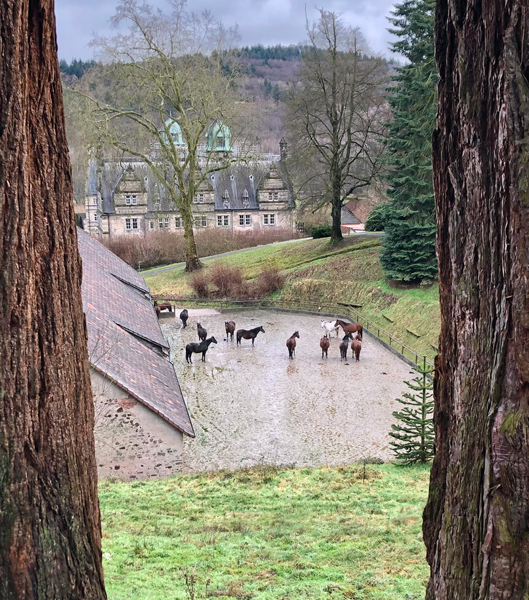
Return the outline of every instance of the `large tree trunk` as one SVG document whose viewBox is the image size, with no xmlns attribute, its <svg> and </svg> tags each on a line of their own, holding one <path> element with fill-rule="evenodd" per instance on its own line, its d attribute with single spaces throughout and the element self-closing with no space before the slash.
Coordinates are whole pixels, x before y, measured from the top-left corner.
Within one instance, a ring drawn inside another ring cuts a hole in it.
<svg viewBox="0 0 529 600">
<path fill-rule="evenodd" d="M 331 178 L 331 192 L 332 194 L 331 203 L 332 230 L 330 243 L 333 244 L 339 242 L 343 239 L 341 228 L 341 216 L 342 200 L 341 196 L 342 192 L 341 180 L 338 166 L 332 165 L 330 174 Z"/>
<path fill-rule="evenodd" d="M 181 207 L 181 214 L 184 228 L 185 250 L 186 264 L 185 271 L 192 272 L 202 268 L 202 264 L 199 260 L 193 228 L 193 217 L 191 208 L 188 204 Z"/>
<path fill-rule="evenodd" d="M 81 265 L 77 247 L 70 165 L 65 132 L 52 0 L 0 0 L 0 439 L 0 599 L 5 600 L 104 599 L 100 524 L 93 430 L 94 419 L 81 292 Z"/>
<path fill-rule="evenodd" d="M 529 596 L 529 153 L 529 12 L 525 0 L 497 2 L 438 0 L 436 16 L 436 57 L 440 76 L 437 129 L 434 135 L 434 179 L 438 225 L 437 250 L 439 259 L 442 324 L 439 355 L 436 363 L 435 394 L 436 455 L 431 475 L 430 492 L 424 516 L 424 534 L 431 571 L 427 598 L 439 600 L 527 600 Z"/>
</svg>

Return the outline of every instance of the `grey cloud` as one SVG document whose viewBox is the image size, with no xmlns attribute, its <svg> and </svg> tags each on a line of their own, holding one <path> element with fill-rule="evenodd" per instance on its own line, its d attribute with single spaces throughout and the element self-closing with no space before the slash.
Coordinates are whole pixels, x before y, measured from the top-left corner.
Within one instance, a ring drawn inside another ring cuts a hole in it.
<svg viewBox="0 0 529 600">
<path fill-rule="evenodd" d="M 243 45 L 255 45 L 293 44 L 306 40 L 305 23 L 305 10 L 309 21 L 313 21 L 317 16 L 316 6 L 303 0 L 223 0 L 190 0 L 188 6 L 197 12 L 207 8 L 227 25 L 239 24 Z M 66 59 L 79 58 L 88 59 L 92 57 L 92 50 L 88 45 L 95 32 L 105 35 L 111 33 L 109 21 L 115 10 L 116 2 L 105 0 L 55 0 L 58 34 L 59 56 Z M 387 18 L 395 3 L 395 0 L 327 0 L 323 8 L 340 12 L 347 23 L 356 27 L 360 27 L 373 50 L 380 53 L 389 54 L 388 46 L 391 37 L 387 30 L 388 24 Z M 163 6 L 163 0 L 152 0 L 151 4 Z"/>
</svg>

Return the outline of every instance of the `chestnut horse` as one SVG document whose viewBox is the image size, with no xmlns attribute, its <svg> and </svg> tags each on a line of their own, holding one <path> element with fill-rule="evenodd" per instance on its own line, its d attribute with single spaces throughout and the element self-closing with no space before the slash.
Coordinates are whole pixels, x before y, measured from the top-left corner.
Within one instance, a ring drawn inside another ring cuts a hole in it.
<svg viewBox="0 0 529 600">
<path fill-rule="evenodd" d="M 297 331 L 293 333 L 291 337 L 287 340 L 286 345 L 288 349 L 290 359 L 294 359 L 293 358 L 295 354 L 296 342 L 296 338 L 300 338 L 298 330 Z"/>
<path fill-rule="evenodd" d="M 328 358 L 328 350 L 330 346 L 330 341 L 326 334 L 320 340 L 320 347 L 322 350 L 322 359 L 325 358 L 323 357 Z"/>
<path fill-rule="evenodd" d="M 226 341 L 228 341 L 228 339 L 231 335 L 231 341 L 233 341 L 236 324 L 234 321 L 229 321 L 225 323 L 226 336 L 227 335 Z"/>
<path fill-rule="evenodd" d="M 197 323 L 197 329 L 199 340 L 204 341 L 206 340 L 207 334 L 207 330 L 202 327 L 200 323 Z"/>
<path fill-rule="evenodd" d="M 260 326 L 249 330 L 238 329 L 236 333 L 237 345 L 241 344 L 241 338 L 248 339 L 252 339 L 252 346 L 254 346 L 254 341 L 258 333 L 261 332 L 265 333 L 264 327 Z"/>
<path fill-rule="evenodd" d="M 341 326 L 343 330 L 346 334 L 358 332 L 360 341 L 363 337 L 363 326 L 359 323 L 354 322 L 352 323 L 347 323 L 340 320 L 336 320 L 336 325 Z"/>
<path fill-rule="evenodd" d="M 355 338 L 352 342 L 351 347 L 352 349 L 352 353 L 356 358 L 357 363 L 360 359 L 360 354 L 362 345 L 361 341 L 357 338 Z"/>
</svg>

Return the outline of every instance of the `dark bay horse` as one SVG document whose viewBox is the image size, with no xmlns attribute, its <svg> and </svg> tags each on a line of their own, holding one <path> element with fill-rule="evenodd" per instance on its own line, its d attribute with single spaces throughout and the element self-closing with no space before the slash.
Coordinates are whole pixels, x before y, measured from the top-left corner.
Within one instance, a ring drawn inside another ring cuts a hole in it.
<svg viewBox="0 0 529 600">
<path fill-rule="evenodd" d="M 345 334 L 358 332 L 360 341 L 363 337 L 363 326 L 359 323 L 353 322 L 355 323 L 347 323 L 340 320 L 336 320 L 336 324 L 341 326 Z"/>
<path fill-rule="evenodd" d="M 351 333 L 347 333 L 344 337 L 340 345 L 340 350 L 341 360 L 347 360 L 347 353 L 349 346 L 349 342 L 352 338 L 352 334 Z"/>
<path fill-rule="evenodd" d="M 202 362 L 205 362 L 205 356 L 208 349 L 211 343 L 217 343 L 216 338 L 212 337 L 199 343 L 190 343 L 186 345 L 185 352 L 186 358 L 186 362 L 192 364 L 192 353 L 202 353 Z"/>
<path fill-rule="evenodd" d="M 241 343 L 241 338 L 248 339 L 252 339 L 252 346 L 254 346 L 254 341 L 258 333 L 261 332 L 265 333 L 264 327 L 260 326 L 249 330 L 240 329 L 236 331 L 237 345 Z"/>
<path fill-rule="evenodd" d="M 183 324 L 183 328 L 186 328 L 187 326 L 187 322 L 189 315 L 188 316 L 188 311 L 187 309 L 183 309 L 180 314 L 179 317 Z"/>
<path fill-rule="evenodd" d="M 362 345 L 361 341 L 357 338 L 355 338 L 352 342 L 351 346 L 353 354 L 356 358 L 357 363 L 360 359 L 360 354 Z"/>
<path fill-rule="evenodd" d="M 199 340 L 203 341 L 206 340 L 207 334 L 207 330 L 202 327 L 200 323 L 197 323 L 197 329 Z"/>
<path fill-rule="evenodd" d="M 300 339 L 299 332 L 297 331 L 293 333 L 291 337 L 287 339 L 286 345 L 288 349 L 290 359 L 294 359 L 293 358 L 295 354 L 296 342 L 296 338 Z"/>
<path fill-rule="evenodd" d="M 226 341 L 228 341 L 228 339 L 231 335 L 231 341 L 233 341 L 236 324 L 234 321 L 229 321 L 225 323 L 226 336 L 227 335 Z"/>
<path fill-rule="evenodd" d="M 322 359 L 325 358 L 323 357 L 328 358 L 328 350 L 330 346 L 330 341 L 326 334 L 320 340 L 320 347 L 322 350 Z"/>
</svg>

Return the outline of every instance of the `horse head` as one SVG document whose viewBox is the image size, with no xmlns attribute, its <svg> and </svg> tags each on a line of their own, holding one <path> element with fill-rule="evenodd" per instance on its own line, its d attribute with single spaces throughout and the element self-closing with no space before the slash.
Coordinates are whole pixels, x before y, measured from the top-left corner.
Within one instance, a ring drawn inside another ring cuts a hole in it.
<svg viewBox="0 0 529 600">
<path fill-rule="evenodd" d="M 209 341 L 211 342 L 209 343 L 213 343 L 217 344 L 217 339 L 216 341 L 215 337 L 212 336 Z"/>
<path fill-rule="evenodd" d="M 258 330 L 259 331 L 265 333 L 265 331 L 263 327 L 264 326 L 260 326 Z"/>
</svg>

